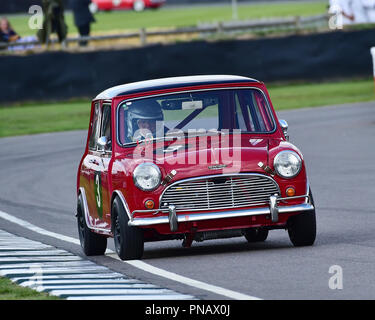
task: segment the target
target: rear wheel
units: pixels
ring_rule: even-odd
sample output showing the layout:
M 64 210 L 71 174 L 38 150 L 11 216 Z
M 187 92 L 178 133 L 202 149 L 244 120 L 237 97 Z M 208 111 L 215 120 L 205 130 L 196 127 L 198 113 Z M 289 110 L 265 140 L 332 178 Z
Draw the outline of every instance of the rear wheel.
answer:
M 79 195 L 77 205 L 77 221 L 79 237 L 81 246 L 86 256 L 104 255 L 107 247 L 107 238 L 104 236 L 95 233 L 87 227 L 84 211 L 82 195 Z
M 112 209 L 112 214 L 114 226 L 113 232 L 114 234 L 114 240 L 116 251 L 121 260 L 126 260 L 139 259 L 142 257 L 144 249 L 144 242 L 143 231 L 137 227 L 133 227 L 128 225 L 129 219 L 127 214 L 120 200 L 116 197 L 113 202 Z
M 288 221 L 288 231 L 289 237 L 294 246 L 310 246 L 314 244 L 316 237 L 316 220 L 315 207 L 314 210 L 291 217 Z M 314 205 L 312 194 L 310 189 L 310 204 Z
M 250 243 L 257 242 L 261 242 L 266 240 L 268 236 L 269 231 L 265 229 L 259 228 L 250 228 L 245 230 L 244 235 L 248 242 Z

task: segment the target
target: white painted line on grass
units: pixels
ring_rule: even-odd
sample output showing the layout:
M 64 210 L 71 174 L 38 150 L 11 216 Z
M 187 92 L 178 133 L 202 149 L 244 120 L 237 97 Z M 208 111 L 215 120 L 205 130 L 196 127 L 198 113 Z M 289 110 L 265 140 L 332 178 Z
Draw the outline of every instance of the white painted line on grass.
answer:
M 193 287 L 237 300 L 262 300 L 259 298 L 247 295 L 230 290 L 186 277 L 158 268 L 139 260 L 129 260 L 123 262 L 142 270 L 156 275 L 162 277 Z M 0 218 L 21 226 L 31 231 L 67 242 L 80 245 L 80 241 L 77 239 L 52 232 L 36 226 L 24 220 L 20 219 L 2 211 L 0 211 Z M 107 249 L 107 255 L 110 257 L 121 261 L 113 251 Z

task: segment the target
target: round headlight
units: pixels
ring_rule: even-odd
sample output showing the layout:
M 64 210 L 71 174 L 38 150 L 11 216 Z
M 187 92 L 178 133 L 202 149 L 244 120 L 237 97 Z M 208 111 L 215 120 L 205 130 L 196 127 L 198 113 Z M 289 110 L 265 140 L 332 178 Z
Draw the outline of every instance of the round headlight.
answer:
M 142 163 L 136 167 L 133 173 L 133 179 L 136 186 L 140 189 L 146 191 L 151 191 L 155 189 L 160 185 L 161 179 L 161 173 L 159 167 L 152 163 Z
M 278 175 L 284 178 L 292 178 L 298 175 L 302 167 L 302 161 L 300 157 L 296 152 L 290 151 L 280 151 L 282 152 L 278 153 L 274 159 L 274 167 Z

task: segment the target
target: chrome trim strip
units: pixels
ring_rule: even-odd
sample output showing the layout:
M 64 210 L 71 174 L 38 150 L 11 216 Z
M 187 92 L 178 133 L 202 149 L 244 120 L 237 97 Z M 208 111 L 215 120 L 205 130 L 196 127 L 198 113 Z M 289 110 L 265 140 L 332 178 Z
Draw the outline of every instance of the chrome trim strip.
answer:
M 83 187 L 80 187 L 79 190 L 80 194 L 82 195 L 84 211 L 85 219 L 87 227 L 91 230 L 100 232 L 101 233 L 110 234 L 110 232 L 108 229 L 100 228 L 93 226 L 92 225 L 89 219 L 89 212 L 86 195 L 85 190 Z
M 235 210 L 219 212 L 200 213 L 190 214 L 182 214 L 177 216 L 178 223 L 184 222 L 199 221 L 217 219 L 240 217 L 252 216 L 261 215 L 265 215 L 270 214 L 270 207 L 263 207 L 265 208 L 260 208 L 239 210 Z M 158 216 L 160 217 L 144 218 L 136 218 L 129 222 L 129 226 L 148 226 L 162 224 L 169 224 L 168 216 Z M 313 205 L 306 203 L 302 204 L 284 207 L 278 207 L 279 214 L 288 213 L 292 213 L 304 211 L 310 211 L 314 209 Z
M 307 202 L 305 203 L 311 203 L 311 200 L 309 194 L 310 196 L 310 185 L 309 180 L 306 174 L 306 195 L 308 195 L 308 196 L 305 201 Z
M 172 205 L 168 207 L 169 214 L 168 218 L 170 226 L 170 230 L 173 232 L 176 232 L 178 229 L 178 221 L 176 213 L 176 209 L 174 205 Z
M 279 214 L 279 210 L 277 206 L 277 196 L 274 195 L 270 197 L 270 207 L 271 221 L 275 223 L 276 222 L 278 222 Z
M 263 202 L 259 202 L 259 203 L 243 206 L 231 207 L 218 207 L 212 208 L 198 209 L 194 208 L 194 209 L 189 208 L 183 209 L 176 209 L 176 212 L 180 213 L 183 212 L 194 212 L 213 211 L 213 210 L 238 209 L 248 207 L 252 207 L 264 205 L 268 205 L 268 203 Z M 133 216 L 136 213 L 151 213 L 155 215 L 161 212 L 165 213 L 169 212 L 167 207 L 164 209 L 152 209 L 134 210 L 132 213 Z
M 305 198 L 309 198 L 309 196 L 307 193 L 306 195 L 298 196 L 286 197 L 282 198 L 278 198 L 277 201 L 293 200 L 296 199 Z
M 183 209 L 176 209 L 176 212 L 190 212 L 194 211 L 197 212 L 217 210 L 234 209 L 239 208 L 243 208 L 243 206 L 238 207 L 234 207 L 230 206 L 232 207 L 220 207 L 204 209 L 193 209 L 189 208 Z M 169 212 L 168 208 L 162 209 L 158 208 L 160 209 L 151 209 L 135 210 L 131 213 L 132 217 L 137 213 L 150 213 L 155 215 L 159 213 L 167 213 Z M 302 196 L 298 196 L 281 198 L 277 198 L 277 202 L 302 198 L 306 198 L 307 199 L 304 203 L 309 203 L 309 197 L 308 195 L 304 195 Z M 263 205 L 268 205 L 263 202 L 259 202 L 261 203 L 245 206 L 247 207 Z

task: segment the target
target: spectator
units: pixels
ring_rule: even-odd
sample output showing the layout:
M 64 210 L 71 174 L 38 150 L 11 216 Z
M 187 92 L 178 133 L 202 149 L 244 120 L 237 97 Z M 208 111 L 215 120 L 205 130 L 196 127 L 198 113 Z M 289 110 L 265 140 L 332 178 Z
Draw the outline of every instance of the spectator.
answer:
M 20 37 L 14 30 L 11 26 L 11 25 L 7 18 L 4 18 L 6 17 L 0 19 L 0 43 L 12 43 L 12 46 L 9 46 L 8 49 L 10 51 L 14 51 L 31 50 L 35 48 L 35 44 L 31 44 L 37 42 L 37 40 L 35 36 Z
M 363 1 L 359 0 L 356 1 L 352 1 L 352 7 L 354 19 L 353 23 L 358 24 L 365 23 L 369 23 L 365 6 L 363 5 Z
M 42 3 L 44 16 L 43 27 L 38 33 L 38 37 L 40 42 L 48 45 L 50 36 L 52 33 L 56 32 L 58 36 L 59 41 L 64 47 L 66 46 L 67 26 L 65 23 L 64 10 L 63 0 L 43 0 Z
M 16 41 L 21 38 L 20 37 L 12 28 L 7 18 L 1 18 L 0 21 L 0 41 L 3 42 L 12 42 Z
M 370 23 L 375 23 L 375 0 L 362 0 L 362 3 L 366 13 L 367 17 L 367 22 Z
M 354 15 L 353 8 L 352 6 L 353 0 L 330 0 L 329 13 L 335 15 L 336 15 L 337 19 L 338 19 L 338 23 L 341 27 L 344 25 L 352 24 L 353 23 L 355 18 Z
M 353 7 L 353 0 L 340 0 L 339 3 L 340 6 L 342 11 L 341 12 L 344 18 L 344 25 L 347 24 L 351 24 L 354 22 L 355 18 Z
M 91 23 L 95 22 L 95 20 L 92 14 L 89 9 L 90 3 L 91 5 L 91 0 L 71 0 L 71 7 L 73 11 L 74 17 L 74 21 L 77 28 L 81 37 L 85 37 L 90 35 L 90 27 Z M 83 40 L 79 42 L 80 46 L 86 46 L 88 42 L 85 40 Z

